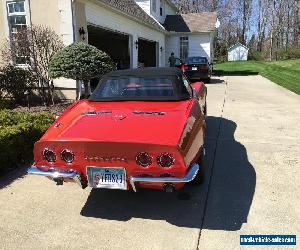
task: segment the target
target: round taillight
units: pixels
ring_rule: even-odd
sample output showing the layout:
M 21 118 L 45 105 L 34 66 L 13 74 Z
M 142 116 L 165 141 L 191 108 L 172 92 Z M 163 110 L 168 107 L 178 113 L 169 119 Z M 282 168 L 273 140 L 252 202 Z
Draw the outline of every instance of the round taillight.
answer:
M 171 154 L 165 153 L 160 154 L 157 158 L 157 161 L 160 166 L 163 167 L 169 167 L 173 165 L 175 160 Z
M 146 167 L 152 164 L 152 158 L 148 153 L 144 152 L 141 152 L 136 155 L 136 160 L 137 164 L 141 166 Z
M 55 162 L 56 160 L 56 155 L 54 151 L 48 149 L 44 149 L 43 154 L 44 159 L 48 161 L 49 162 Z
M 65 150 L 67 149 L 63 150 L 61 153 L 61 156 L 62 160 L 63 160 L 68 163 L 72 163 L 74 161 L 74 157 L 75 157 L 73 152 L 69 150 Z

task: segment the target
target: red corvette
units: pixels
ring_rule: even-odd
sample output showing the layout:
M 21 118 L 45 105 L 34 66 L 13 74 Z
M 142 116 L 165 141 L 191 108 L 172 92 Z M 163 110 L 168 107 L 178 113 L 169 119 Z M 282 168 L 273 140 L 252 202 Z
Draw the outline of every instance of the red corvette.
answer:
M 191 85 L 182 72 L 176 68 L 150 68 L 146 69 L 125 70 L 112 72 L 104 76 L 89 99 L 77 101 L 69 107 L 65 111 L 51 126 L 42 138 L 35 144 L 34 151 L 35 165 L 28 169 L 28 174 L 46 176 L 61 186 L 64 182 L 75 181 L 83 188 L 87 187 L 131 190 L 129 189 L 147 188 L 160 189 L 170 192 L 183 187 L 185 183 L 190 182 L 201 183 L 203 176 L 203 166 L 206 105 L 206 98 L 207 90 L 203 82 L 196 82 Z

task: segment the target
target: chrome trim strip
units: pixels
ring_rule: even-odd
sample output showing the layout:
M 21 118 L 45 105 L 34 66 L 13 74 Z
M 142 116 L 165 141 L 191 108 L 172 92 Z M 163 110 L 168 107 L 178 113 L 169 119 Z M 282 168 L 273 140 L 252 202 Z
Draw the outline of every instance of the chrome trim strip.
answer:
M 133 111 L 133 114 L 140 115 L 157 115 L 161 116 L 166 114 L 166 112 L 156 111 Z
M 112 114 L 112 111 L 108 111 L 104 110 L 105 111 L 92 111 L 82 112 L 81 115 L 103 115 Z
M 136 189 L 135 182 L 151 182 L 174 183 L 186 183 L 192 181 L 196 176 L 200 168 L 200 166 L 196 163 L 192 165 L 187 174 L 183 178 L 165 177 L 130 177 L 129 180 L 132 187 L 135 192 L 137 191 Z
M 43 176 L 54 178 L 73 178 L 73 179 L 77 176 L 77 172 L 75 171 L 67 172 L 49 171 L 44 171 L 40 170 L 37 168 L 33 166 L 27 170 L 28 175 L 29 174 Z

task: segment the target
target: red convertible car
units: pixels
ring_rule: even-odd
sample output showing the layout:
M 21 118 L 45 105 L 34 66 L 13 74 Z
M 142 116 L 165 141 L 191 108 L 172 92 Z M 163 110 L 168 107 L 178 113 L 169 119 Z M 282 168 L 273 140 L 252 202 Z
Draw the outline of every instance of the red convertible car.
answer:
M 139 188 L 161 189 L 170 192 L 181 188 L 188 182 L 201 183 L 203 178 L 203 168 L 206 104 L 207 87 L 201 82 L 196 82 L 191 85 L 181 70 L 174 68 L 149 68 L 145 69 L 124 70 L 112 72 L 104 76 L 89 99 L 77 101 L 69 107 L 65 111 L 51 126 L 41 139 L 35 144 L 34 151 L 35 164 L 28 170 L 29 174 L 45 176 L 55 181 L 57 185 L 61 185 L 65 182 L 77 182 L 82 188 L 86 187 L 131 190 L 135 191 Z

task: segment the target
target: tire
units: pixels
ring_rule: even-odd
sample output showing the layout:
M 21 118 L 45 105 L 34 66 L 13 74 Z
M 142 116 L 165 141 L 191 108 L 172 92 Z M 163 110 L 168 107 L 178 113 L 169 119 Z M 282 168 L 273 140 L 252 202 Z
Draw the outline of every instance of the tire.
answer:
M 211 79 L 211 77 L 208 77 L 206 80 L 207 83 L 210 83 Z
M 196 176 L 191 182 L 193 184 L 197 185 L 201 185 L 203 184 L 205 179 L 204 172 L 204 151 L 202 147 L 202 151 L 200 156 L 197 162 L 198 163 L 200 167 L 198 172 Z

